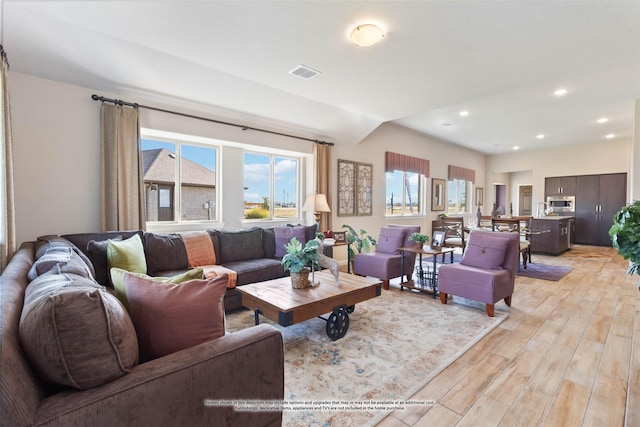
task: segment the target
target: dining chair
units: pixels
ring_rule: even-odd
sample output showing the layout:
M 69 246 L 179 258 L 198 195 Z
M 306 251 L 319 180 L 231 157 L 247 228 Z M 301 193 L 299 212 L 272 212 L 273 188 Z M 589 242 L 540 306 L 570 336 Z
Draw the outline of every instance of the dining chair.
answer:
M 496 232 L 509 232 L 516 233 L 520 236 L 519 243 L 519 252 L 522 256 L 523 264 L 523 268 L 527 269 L 527 263 L 530 259 L 530 252 L 531 244 L 529 240 L 526 231 L 528 228 L 523 229 L 521 225 L 521 219 L 517 217 L 512 217 L 508 218 L 492 218 L 492 230 Z
M 464 217 L 444 217 L 439 224 L 439 229 L 445 233 L 445 238 L 443 243 L 443 247 L 461 248 L 463 252 L 466 246 L 464 224 Z M 450 252 L 450 259 L 453 263 L 453 252 Z M 442 254 L 442 260 L 444 263 L 445 254 Z

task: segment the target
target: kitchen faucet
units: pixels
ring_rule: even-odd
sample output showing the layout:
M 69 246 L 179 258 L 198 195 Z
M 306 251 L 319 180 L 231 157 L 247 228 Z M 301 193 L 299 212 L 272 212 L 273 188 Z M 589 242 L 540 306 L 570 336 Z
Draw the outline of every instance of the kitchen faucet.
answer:
M 542 217 L 540 210 L 541 204 L 543 208 L 542 213 L 543 214 L 546 212 L 547 208 L 547 203 L 545 202 L 539 202 L 537 205 L 537 217 L 540 218 Z

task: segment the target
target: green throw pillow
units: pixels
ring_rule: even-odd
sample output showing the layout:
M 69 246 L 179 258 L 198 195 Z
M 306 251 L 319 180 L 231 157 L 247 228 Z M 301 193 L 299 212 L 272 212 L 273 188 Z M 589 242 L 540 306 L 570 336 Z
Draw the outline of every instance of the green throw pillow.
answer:
M 135 273 L 147 273 L 147 268 L 144 250 L 141 238 L 137 234 L 127 239 L 119 241 L 109 239 L 107 245 L 107 253 L 108 269 L 115 268 L 120 268 Z
M 196 279 L 199 280 L 203 279 L 203 268 L 195 268 L 180 274 L 170 277 L 152 277 L 145 274 L 132 272 L 119 268 L 110 268 L 110 277 L 115 289 L 117 298 L 122 302 L 128 312 L 130 312 L 130 308 L 126 293 L 124 281 L 124 274 L 128 273 L 135 276 L 156 282 L 159 282 L 171 284 L 178 284 L 187 281 Z

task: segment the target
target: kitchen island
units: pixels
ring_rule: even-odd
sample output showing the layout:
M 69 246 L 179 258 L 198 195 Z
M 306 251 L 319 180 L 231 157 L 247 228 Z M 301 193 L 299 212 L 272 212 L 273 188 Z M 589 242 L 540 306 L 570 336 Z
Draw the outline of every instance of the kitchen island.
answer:
M 532 234 L 529 237 L 532 253 L 536 253 L 552 255 L 558 255 L 567 250 L 569 250 L 572 244 L 575 232 L 575 217 L 567 215 L 549 215 L 538 218 L 533 218 L 531 222 L 531 230 Z

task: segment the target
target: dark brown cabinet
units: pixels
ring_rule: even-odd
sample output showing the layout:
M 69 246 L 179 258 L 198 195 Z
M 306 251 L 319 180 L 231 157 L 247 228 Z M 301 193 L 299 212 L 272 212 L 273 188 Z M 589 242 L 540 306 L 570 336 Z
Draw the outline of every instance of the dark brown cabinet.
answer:
M 532 218 L 531 228 L 532 234 L 528 237 L 531 244 L 531 251 L 534 253 L 540 253 L 544 254 L 557 255 L 569 249 L 572 239 L 574 222 L 574 218 Z
M 577 176 L 575 211 L 576 223 L 576 233 L 575 242 L 579 244 L 606 246 L 611 246 L 611 241 L 608 231 L 613 223 L 613 216 L 620 208 L 626 204 L 626 184 L 627 180 L 626 173 L 590 175 Z
M 564 176 L 562 177 L 549 177 L 545 179 L 545 198 L 551 196 L 576 196 L 576 190 L 577 176 Z

